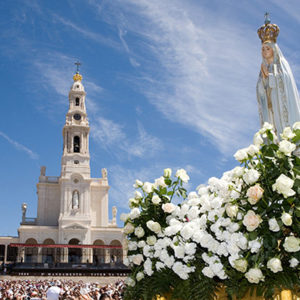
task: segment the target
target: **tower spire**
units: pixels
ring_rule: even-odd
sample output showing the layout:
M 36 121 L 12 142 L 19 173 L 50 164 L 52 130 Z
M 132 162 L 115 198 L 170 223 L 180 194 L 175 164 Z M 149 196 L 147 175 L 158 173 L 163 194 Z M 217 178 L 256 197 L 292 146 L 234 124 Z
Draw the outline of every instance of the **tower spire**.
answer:
M 82 75 L 79 74 L 79 66 L 82 64 L 78 61 L 74 63 L 76 66 L 76 72 L 73 77 L 73 79 L 76 83 L 76 81 L 81 81 L 82 79 Z
M 76 66 L 76 73 L 80 74 L 79 73 L 79 66 L 82 64 L 78 61 L 74 63 Z

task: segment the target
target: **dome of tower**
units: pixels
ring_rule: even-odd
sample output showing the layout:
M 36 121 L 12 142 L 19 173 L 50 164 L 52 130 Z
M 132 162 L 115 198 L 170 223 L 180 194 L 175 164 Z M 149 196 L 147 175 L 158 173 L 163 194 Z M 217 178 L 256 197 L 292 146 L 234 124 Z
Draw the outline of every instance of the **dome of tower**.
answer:
M 73 91 L 84 91 L 84 87 L 82 83 L 79 81 L 75 81 L 72 86 L 71 89 Z
M 82 79 L 82 75 L 79 74 L 79 72 L 76 72 L 76 73 L 73 77 L 74 82 L 71 88 L 72 91 L 84 91 L 84 87 L 81 81 Z

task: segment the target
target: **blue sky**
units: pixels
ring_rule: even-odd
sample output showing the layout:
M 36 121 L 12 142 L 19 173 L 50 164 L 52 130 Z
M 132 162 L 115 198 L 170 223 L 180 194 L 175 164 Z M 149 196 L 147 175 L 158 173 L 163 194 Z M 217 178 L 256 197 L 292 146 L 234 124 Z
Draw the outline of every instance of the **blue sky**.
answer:
M 223 172 L 237 165 L 233 158 L 235 151 L 250 144 L 253 135 L 259 127 L 255 87 L 261 61 L 259 40 L 256 31 L 263 23 L 265 10 L 270 12 L 272 21 L 279 25 L 281 31 L 277 42 L 290 64 L 299 87 L 300 73 L 299 12 L 300 4 L 298 0 L 283 1 L 277 0 L 231 0 L 225 1 L 209 0 L 117 0 L 13 1 L 5 0 L 0 2 L 0 76 L 1 80 L 0 157 L 0 235 L 17 235 L 17 228 L 21 219 L 21 203 L 28 203 L 28 217 L 35 217 L 37 205 L 36 185 L 41 165 L 47 166 L 46 176 L 59 176 L 62 151 L 62 131 L 68 106 L 68 94 L 75 68 L 74 61 L 82 61 L 81 72 L 87 95 L 87 109 L 91 127 L 90 146 L 92 177 L 101 177 L 101 168 L 107 167 L 110 186 L 110 206 L 118 206 L 118 215 L 127 209 L 128 197 L 132 194 L 134 179 L 152 181 L 161 175 L 164 168 L 186 168 L 191 178 L 187 190 L 192 191 L 200 184 L 206 183 L 211 176 L 221 176 Z

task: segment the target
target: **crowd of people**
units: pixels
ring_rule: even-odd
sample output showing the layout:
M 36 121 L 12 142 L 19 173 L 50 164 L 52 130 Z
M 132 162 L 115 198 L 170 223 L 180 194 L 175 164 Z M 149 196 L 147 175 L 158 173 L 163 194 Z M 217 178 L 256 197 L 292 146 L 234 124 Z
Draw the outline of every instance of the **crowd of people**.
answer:
M 124 281 L 117 281 L 116 283 L 103 286 L 96 282 L 94 283 L 85 283 L 82 281 L 76 282 L 72 280 L 56 280 L 39 280 L 35 281 L 29 280 L 0 280 L 0 299 L 29 300 L 58 300 L 62 299 L 75 300 L 89 299 L 104 300 L 122 300 L 122 297 L 124 289 Z

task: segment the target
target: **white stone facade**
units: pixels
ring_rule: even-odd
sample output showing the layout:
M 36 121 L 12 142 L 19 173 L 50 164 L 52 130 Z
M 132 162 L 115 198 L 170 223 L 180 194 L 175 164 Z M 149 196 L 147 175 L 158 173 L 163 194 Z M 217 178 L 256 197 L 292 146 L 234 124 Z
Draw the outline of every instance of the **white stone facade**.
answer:
M 37 185 L 38 205 L 37 218 L 26 218 L 26 204 L 22 205 L 23 214 L 22 223 L 18 230 L 19 237 L 12 240 L 13 243 L 36 244 L 69 244 L 92 245 L 110 245 L 119 246 L 123 245 L 123 238 L 122 229 L 117 227 L 116 220 L 116 207 L 113 208 L 113 219 L 109 221 L 108 200 L 108 193 L 109 189 L 107 173 L 107 169 L 102 169 L 102 178 L 91 178 L 90 173 L 89 134 L 90 129 L 85 104 L 85 90 L 81 81 L 82 77 L 76 72 L 69 94 L 69 109 L 66 115 L 66 120 L 63 130 L 63 152 L 61 162 L 61 175 L 56 177 L 46 175 L 46 167 L 41 167 L 41 171 Z M 93 262 L 93 249 L 82 249 L 88 252 L 81 256 L 81 260 L 87 259 L 89 262 Z M 107 261 L 112 252 L 102 248 L 105 258 L 103 260 Z M 25 253 L 18 253 L 18 261 L 27 259 Z M 120 260 L 123 253 L 121 249 L 117 249 L 118 255 Z M 68 262 L 68 258 L 65 254 L 60 262 Z M 2 240 L 4 245 L 10 242 Z

